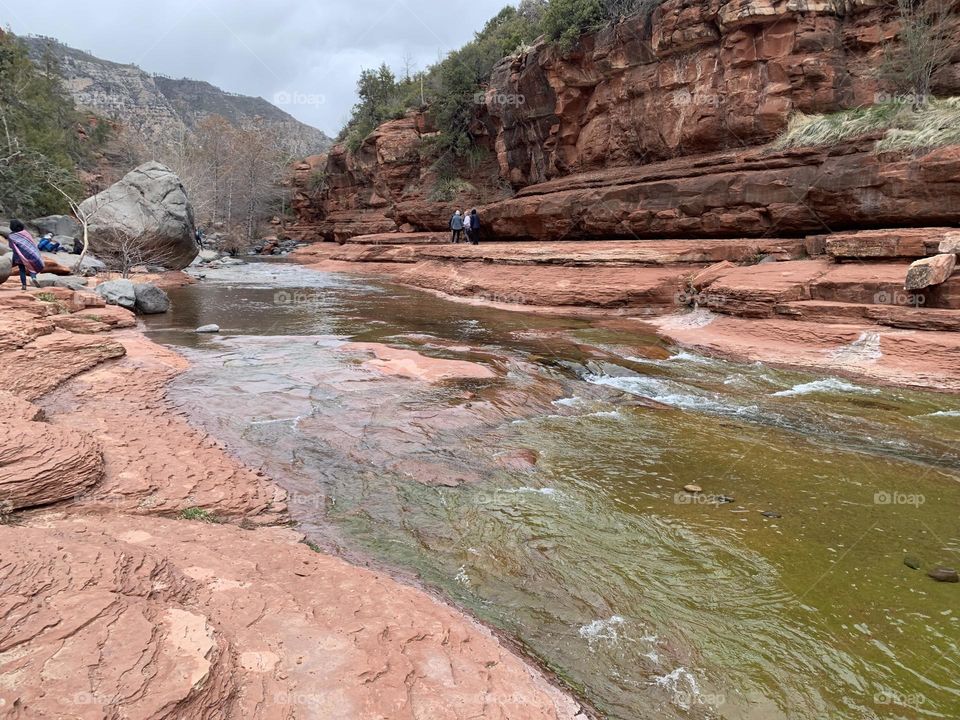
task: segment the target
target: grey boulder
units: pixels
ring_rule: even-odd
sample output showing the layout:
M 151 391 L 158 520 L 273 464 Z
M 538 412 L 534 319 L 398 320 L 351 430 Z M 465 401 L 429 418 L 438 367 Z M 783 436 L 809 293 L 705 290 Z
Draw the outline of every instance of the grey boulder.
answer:
M 109 305 L 117 305 L 132 310 L 136 307 L 136 294 L 134 285 L 131 281 L 122 279 L 105 282 L 96 287 L 95 292 L 103 298 Z
M 70 253 L 73 252 L 75 240 L 73 236 L 61 235 L 56 235 L 52 238 L 54 242 L 59 243 L 63 251 Z
M 0 257 L 0 284 L 4 283 L 10 276 L 12 269 L 12 261 L 11 263 L 12 256 L 7 254 L 2 254 Z
M 135 309 L 137 313 L 146 315 L 166 313 L 170 307 L 170 300 L 166 293 L 155 285 L 151 283 L 141 283 L 134 285 L 135 299 Z
M 74 276 L 59 276 L 47 273 L 42 273 L 37 275 L 37 280 L 40 287 L 53 287 L 66 288 L 72 290 L 79 290 L 85 287 L 89 283 L 86 278 Z
M 51 215 L 32 220 L 31 224 L 36 227 L 40 234 L 50 233 L 55 236 L 67 236 L 71 238 L 79 237 L 82 233 L 82 229 L 80 225 L 73 217 L 66 215 Z
M 128 258 L 133 251 L 141 263 L 162 265 L 174 269 L 182 269 L 188 266 L 199 253 L 195 240 L 195 224 L 193 210 L 181 181 L 175 173 L 160 163 L 152 161 L 139 166 L 113 185 L 82 203 L 80 208 L 89 218 L 89 241 L 91 250 L 103 258 L 118 254 L 119 245 Z
M 202 334 L 212 334 L 220 332 L 220 327 L 215 324 L 211 324 L 199 327 L 194 332 Z

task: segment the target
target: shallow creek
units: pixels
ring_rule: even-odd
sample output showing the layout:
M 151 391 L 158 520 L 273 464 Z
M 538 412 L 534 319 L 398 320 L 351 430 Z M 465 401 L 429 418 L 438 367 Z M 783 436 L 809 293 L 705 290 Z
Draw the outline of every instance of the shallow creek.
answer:
M 262 468 L 289 491 L 291 514 L 320 547 L 414 575 L 516 641 L 608 718 L 960 718 L 960 585 L 934 582 L 925 572 L 934 565 L 960 566 L 960 398 L 709 359 L 668 346 L 635 321 L 600 322 L 512 313 L 448 301 L 403 287 L 265 262 L 210 272 L 200 284 L 172 292 L 174 311 L 147 323 L 152 338 L 180 349 L 194 364 L 171 388 L 172 399 L 248 464 Z M 440 358 L 475 361 L 495 370 L 496 379 L 432 383 L 383 374 L 369 365 L 370 353 L 342 348 L 347 340 L 380 343 Z M 209 322 L 222 326 L 219 336 L 197 336 L 193 329 Z M 904 565 L 908 555 L 923 563 L 919 571 Z M 688 483 L 703 487 L 700 496 L 683 491 Z

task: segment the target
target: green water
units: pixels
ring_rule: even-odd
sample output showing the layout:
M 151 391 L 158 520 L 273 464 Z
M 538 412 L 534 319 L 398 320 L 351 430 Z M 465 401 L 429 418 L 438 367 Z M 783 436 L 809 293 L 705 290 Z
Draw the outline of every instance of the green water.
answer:
M 415 291 L 277 265 L 255 265 L 221 273 L 174 295 L 175 312 L 149 321 L 154 338 L 180 347 L 195 364 L 171 389 L 174 399 L 250 464 L 261 466 L 289 490 L 291 512 L 310 537 L 328 549 L 412 573 L 515 639 L 609 718 L 960 718 L 960 585 L 937 583 L 924 574 L 932 565 L 960 566 L 960 398 L 717 361 L 678 351 L 628 322 L 605 328 L 578 320 L 539 317 L 453 303 Z M 345 339 L 381 342 L 430 355 L 484 362 L 499 374 L 496 380 L 431 385 L 382 375 L 364 366 L 365 355 L 339 349 Z M 224 327 L 221 337 L 201 338 L 189 331 L 211 321 Z M 504 461 L 523 449 L 536 451 L 534 468 Z M 699 497 L 682 491 L 691 482 L 704 488 Z M 918 557 L 924 569 L 907 568 L 904 557 Z

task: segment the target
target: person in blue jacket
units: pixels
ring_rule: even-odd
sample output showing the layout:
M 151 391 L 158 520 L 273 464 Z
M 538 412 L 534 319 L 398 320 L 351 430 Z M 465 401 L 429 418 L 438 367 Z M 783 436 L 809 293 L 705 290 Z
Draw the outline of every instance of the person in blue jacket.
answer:
M 464 219 L 459 210 L 457 210 L 451 218 L 449 225 L 452 233 L 451 241 L 455 244 L 459 243 L 464 229 Z

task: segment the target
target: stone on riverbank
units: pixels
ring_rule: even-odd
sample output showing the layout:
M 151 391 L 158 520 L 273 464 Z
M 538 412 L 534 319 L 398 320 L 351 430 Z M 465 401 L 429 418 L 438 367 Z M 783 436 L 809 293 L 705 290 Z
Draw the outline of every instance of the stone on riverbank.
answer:
M 197 328 L 194 332 L 201 334 L 215 334 L 220 332 L 220 327 L 215 324 L 209 324 Z
M 136 305 L 136 293 L 134 284 L 130 281 L 121 279 L 106 282 L 99 285 L 95 288 L 96 293 L 105 299 L 108 304 L 120 306 L 130 310 L 134 309 Z
M 72 290 L 78 290 L 86 286 L 89 282 L 86 278 L 75 276 L 60 276 L 48 273 L 42 273 L 37 276 L 39 286 L 44 288 L 53 287 L 66 288 Z
M 170 300 L 166 293 L 155 285 L 151 283 L 141 283 L 134 285 L 135 299 L 135 309 L 137 313 L 146 315 L 166 313 L 170 307 Z

